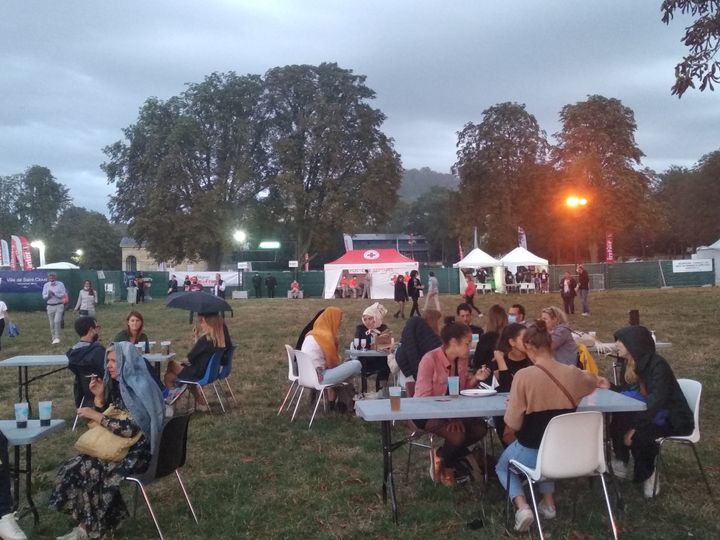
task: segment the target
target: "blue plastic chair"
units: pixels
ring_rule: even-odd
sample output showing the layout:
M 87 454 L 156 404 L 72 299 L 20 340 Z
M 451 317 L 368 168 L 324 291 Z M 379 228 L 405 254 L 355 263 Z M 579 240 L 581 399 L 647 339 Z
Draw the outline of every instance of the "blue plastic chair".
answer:
M 211 384 L 212 384 L 224 414 L 225 411 L 225 407 L 214 383 L 218 378 L 220 371 L 220 361 L 225 351 L 218 351 L 213 353 L 208 362 L 206 370 L 202 378 L 196 381 L 177 378 L 177 384 L 194 385 L 198 386 L 205 402 L 208 407 L 210 413 L 212 414 L 212 410 L 202 387 Z
M 225 365 L 220 366 L 220 371 L 218 375 L 217 381 L 225 381 L 227 388 L 234 403 L 237 405 L 237 401 L 234 395 L 234 393 L 229 383 L 228 378 L 232 370 L 232 364 L 235 347 L 231 347 L 225 351 L 224 355 L 225 361 Z M 215 381 L 212 385 L 215 386 Z M 217 394 L 217 388 L 215 388 L 216 392 Z

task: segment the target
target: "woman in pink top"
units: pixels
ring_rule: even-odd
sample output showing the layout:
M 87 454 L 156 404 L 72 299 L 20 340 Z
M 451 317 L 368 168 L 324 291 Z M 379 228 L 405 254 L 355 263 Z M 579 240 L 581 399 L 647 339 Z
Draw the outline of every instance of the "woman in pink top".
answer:
M 454 322 L 453 318 L 449 318 L 440 334 L 443 345 L 424 355 L 419 365 L 414 397 L 445 396 L 448 392 L 448 376 L 459 376 L 460 390 L 476 387 L 479 381 L 488 376 L 482 370 L 475 374 L 468 372 L 468 359 L 472 338 L 470 327 L 462 323 Z M 435 460 L 435 475 L 444 467 L 457 469 L 458 461 L 468 453 L 468 446 L 480 440 L 487 432 L 486 424 L 482 418 L 465 418 L 461 419 L 442 419 L 414 420 L 415 424 L 424 430 L 444 438 L 444 445 L 436 451 L 439 458 Z M 461 470 L 456 470 L 456 477 L 460 475 Z

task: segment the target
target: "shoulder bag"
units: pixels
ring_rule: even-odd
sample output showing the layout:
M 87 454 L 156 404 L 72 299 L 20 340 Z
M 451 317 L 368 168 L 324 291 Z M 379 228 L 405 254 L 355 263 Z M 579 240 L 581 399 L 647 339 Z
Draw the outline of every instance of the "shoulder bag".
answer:
M 571 402 L 573 409 L 577 408 L 578 404 L 572 396 L 565 387 L 561 384 L 559 380 L 554 376 L 545 368 L 535 363 L 535 367 L 537 367 L 547 374 L 550 379 L 556 384 L 569 400 Z
M 134 445 L 142 435 L 141 431 L 136 436 L 128 438 L 119 436 L 113 433 L 108 429 L 101 425 L 95 422 L 90 422 L 88 431 L 82 434 L 75 444 L 75 448 L 82 454 L 108 461 L 120 461 L 125 458 L 130 447 Z M 111 405 L 102 415 L 115 419 L 124 420 L 128 418 L 128 413 Z

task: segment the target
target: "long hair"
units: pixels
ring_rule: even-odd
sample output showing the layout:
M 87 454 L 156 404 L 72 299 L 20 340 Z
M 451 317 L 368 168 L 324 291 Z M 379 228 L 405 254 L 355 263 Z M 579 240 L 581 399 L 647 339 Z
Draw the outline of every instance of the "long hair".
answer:
M 94 287 L 93 289 L 93 284 L 91 280 L 85 280 L 83 286 L 83 288 L 86 283 L 89 284 L 89 293 L 94 296 L 95 294 Z
M 526 328 L 523 324 L 517 323 L 510 323 L 502 331 L 498 340 L 496 349 L 507 355 L 512 349 L 510 342 L 511 339 L 517 339 L 518 337 Z
M 551 318 L 560 321 L 558 322 L 568 323 L 568 319 L 564 311 L 559 308 L 555 306 L 549 306 L 542 309 L 542 313 L 548 314 Z
M 498 304 L 491 306 L 487 313 L 486 332 L 495 332 L 500 333 L 507 324 L 507 314 L 504 308 Z
M 436 334 L 440 335 L 440 325 L 439 323 L 442 316 L 441 312 L 433 309 L 425 309 L 422 317 L 425 321 Z
M 142 333 L 144 329 L 144 317 L 139 311 L 133 310 L 129 312 L 126 318 L 126 323 L 129 323 L 129 319 L 132 317 L 136 317 L 141 321 L 141 325 L 138 331 L 137 336 L 133 336 L 130 329 L 129 324 L 126 325 L 127 333 L 129 338 L 135 337 L 139 338 Z
M 205 334 L 208 339 L 212 342 L 215 347 L 219 348 L 223 348 L 226 346 L 224 329 L 223 324 L 224 324 L 222 318 L 216 313 L 200 314 L 204 320 L 207 327 Z

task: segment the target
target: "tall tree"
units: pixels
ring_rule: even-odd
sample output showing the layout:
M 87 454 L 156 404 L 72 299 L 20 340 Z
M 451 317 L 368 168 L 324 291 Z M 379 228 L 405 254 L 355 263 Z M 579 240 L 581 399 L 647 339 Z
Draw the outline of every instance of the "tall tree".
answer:
M 385 115 L 367 103 L 376 95 L 365 84 L 365 77 L 330 62 L 318 66 L 294 65 L 270 69 L 265 76 L 265 92 L 262 102 L 262 115 L 269 125 L 269 165 L 272 176 L 265 202 L 269 219 L 283 226 L 287 236 L 293 237 L 298 256 L 305 252 L 321 250 L 336 245 L 341 231 L 372 230 L 387 220 L 395 204 L 401 177 L 401 163 L 391 141 L 381 130 Z
M 695 81 L 700 82 L 700 92 L 707 88 L 714 90 L 713 83 L 720 83 L 720 62 L 715 58 L 720 48 L 720 0 L 664 0 L 661 9 L 663 13 L 662 20 L 668 26 L 677 12 L 694 18 L 693 23 L 685 28 L 685 34 L 682 40 L 683 44 L 689 48 L 689 53 L 675 68 L 676 81 L 671 90 L 672 94 L 681 97 L 689 87 L 695 88 Z
M 492 251 L 507 251 L 517 245 L 517 227 L 525 222 L 536 209 L 535 192 L 542 192 L 544 175 L 540 173 L 547 158 L 548 144 L 545 135 L 534 116 L 527 111 L 524 104 L 505 102 L 486 109 L 481 122 L 477 124 L 470 122 L 458 133 L 457 160 L 453 168 L 460 178 L 460 200 L 455 203 L 458 209 L 456 227 L 463 237 L 468 237 L 475 226 L 483 237 L 483 247 Z
M 638 169 L 644 155 L 635 142 L 636 125 L 633 111 L 617 99 L 594 95 L 585 101 L 564 106 L 560 114 L 562 129 L 556 136 L 559 145 L 555 148 L 556 165 L 561 172 L 557 188 L 556 218 L 566 234 L 588 246 L 590 259 L 597 262 L 599 248 L 606 232 L 634 234 L 634 229 L 653 219 L 651 213 L 647 207 L 650 179 L 645 171 Z M 564 197 L 574 193 L 584 196 L 589 200 L 588 206 L 574 211 L 563 206 Z M 558 240 L 562 240 L 563 235 L 558 235 Z
M 264 124 L 258 114 L 258 103 L 264 87 L 258 75 L 239 76 L 231 72 L 224 74 L 213 73 L 201 83 L 189 85 L 185 92 L 166 101 L 153 98 L 147 100 L 141 109 L 137 122 L 124 130 L 125 139 L 104 148 L 109 160 L 102 165 L 110 183 L 116 183 L 116 194 L 111 198 L 110 209 L 114 219 L 128 222 L 128 232 L 145 245 L 158 260 L 204 259 L 217 269 L 231 244 L 231 233 L 241 218 L 244 206 L 257 197 L 266 187 L 267 142 L 263 135 Z
M 121 264 L 121 255 L 119 247 L 121 236 L 117 229 L 111 225 L 106 217 L 100 213 L 73 206 L 63 213 L 54 229 L 48 247 L 47 257 L 49 261 L 57 260 L 66 261 L 74 257 L 76 250 L 82 249 L 83 254 L 80 260 L 81 266 L 85 268 L 110 270 L 120 268 Z
M 7 240 L 11 234 L 21 234 L 21 225 L 18 204 L 22 190 L 24 176 L 21 174 L 13 174 L 15 175 L 0 176 L 0 193 L 3 195 L 0 198 L 0 235 Z
M 28 237 L 32 238 L 45 239 L 49 237 L 62 212 L 70 206 L 71 200 L 66 187 L 57 181 L 48 168 L 36 165 L 28 168 L 23 175 L 22 188 L 17 200 L 17 208 L 20 224 Z

